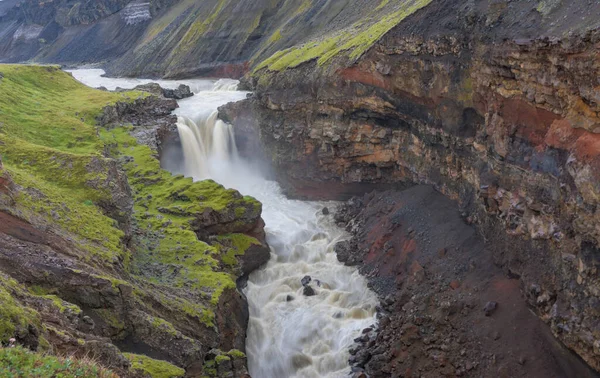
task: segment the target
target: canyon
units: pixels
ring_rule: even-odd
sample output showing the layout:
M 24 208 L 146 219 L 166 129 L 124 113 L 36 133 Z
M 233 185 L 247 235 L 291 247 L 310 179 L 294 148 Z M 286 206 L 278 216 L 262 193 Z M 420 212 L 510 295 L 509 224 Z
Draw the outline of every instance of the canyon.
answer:
M 0 1 L 0 62 L 31 61 L 73 65 L 99 63 L 109 75 L 175 78 L 206 76 L 241 78 L 240 88 L 251 92 L 246 99 L 219 107 L 219 118 L 232 125 L 241 157 L 267 167 L 289 197 L 307 200 L 350 200 L 331 216 L 351 235 L 336 246 L 337 259 L 363 273 L 381 300 L 378 327 L 368 327 L 349 353 L 355 376 L 389 377 L 406 376 L 596 376 L 600 368 L 600 280 L 597 273 L 600 262 L 600 30 L 600 3 L 585 1 L 418 0 L 369 2 L 332 1 L 100 1 L 97 6 L 66 0 L 49 3 Z M 123 267 L 77 267 L 68 238 L 38 231 L 49 227 L 15 209 L 14 198 L 23 188 L 9 172 L 23 154 L 13 151 L 13 160 L 9 159 L 0 183 L 3 204 L 4 266 L 29 275 L 12 277 L 31 286 L 47 283 L 45 274 L 10 251 L 27 246 L 34 257 L 42 252 L 78 280 L 120 297 L 117 312 L 153 316 L 171 323 L 190 342 L 202 340 L 197 356 L 181 355 L 171 348 L 155 358 L 173 361 L 191 376 L 203 370 L 191 360 L 234 361 L 218 374 L 245 374 L 245 359 L 228 350 L 244 350 L 246 319 L 215 318 L 217 332 L 190 327 L 189 320 L 142 306 L 135 298 L 157 297 L 144 292 L 146 286 L 112 286 L 93 275 L 84 279 L 75 271 L 97 269 L 110 276 L 123 277 Z M 109 126 L 133 123 L 135 127 L 153 125 L 153 155 L 161 155 L 161 142 L 176 139 L 171 105 L 138 101 L 105 109 L 100 124 Z M 197 237 L 212 243 L 217 234 L 242 233 L 258 239 L 253 270 L 268 260 L 259 209 L 231 194 L 246 211 L 240 227 L 237 209 L 200 218 L 193 222 Z M 124 240 L 136 241 L 136 220 L 131 218 L 132 206 L 149 206 L 143 198 L 133 199 L 113 162 L 93 164 L 110 176 L 110 190 L 122 189 L 96 204 L 124 230 Z M 97 337 L 125 336 L 117 346 L 125 348 L 129 337 L 140 338 L 155 348 L 165 343 L 145 336 L 143 322 L 132 316 Z M 232 285 L 213 312 L 232 311 L 243 314 L 248 310 L 239 290 Z M 52 281 L 62 298 L 84 306 L 83 297 Z M 29 304 L 34 300 L 7 278 L 9 292 Z M 144 170 L 126 170 L 129 181 L 144 183 Z M 20 343 L 33 347 L 35 331 L 20 332 Z M 127 164 L 127 154 L 107 143 L 104 148 Z M 238 276 L 247 275 L 243 261 L 225 271 Z M 191 205 L 186 216 L 198 217 Z

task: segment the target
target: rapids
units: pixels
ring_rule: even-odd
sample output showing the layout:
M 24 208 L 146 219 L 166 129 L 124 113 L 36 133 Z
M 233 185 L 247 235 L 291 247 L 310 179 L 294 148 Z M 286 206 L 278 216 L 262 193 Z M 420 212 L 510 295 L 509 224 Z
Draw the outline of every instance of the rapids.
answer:
M 177 126 L 182 144 L 184 160 L 177 162 L 177 171 L 199 180 L 210 178 L 226 186 L 255 197 L 263 203 L 263 215 L 266 225 L 267 240 L 271 248 L 271 259 L 267 265 L 252 274 L 244 291 L 248 299 L 250 315 L 246 346 L 250 373 L 254 378 L 319 377 L 343 377 L 349 374 L 349 349 L 362 330 L 376 322 L 375 313 L 377 298 L 355 268 L 347 267 L 338 262 L 333 247 L 347 235 L 333 223 L 332 217 L 323 215 L 323 206 L 332 208 L 336 204 L 290 200 L 285 197 L 277 183 L 263 178 L 258 170 L 248 164 L 238 155 L 232 127 L 217 119 L 217 107 L 231 101 L 238 101 L 246 97 L 246 92 L 236 91 L 237 82 L 225 78 L 217 81 L 196 79 L 177 81 L 155 80 L 163 87 L 174 88 L 183 83 L 190 86 L 195 96 L 179 101 Z M 130 88 L 153 80 L 104 78 L 102 70 L 81 69 L 71 71 L 75 78 L 92 87 Z M 309 297 L 303 295 L 302 278 L 307 275 L 313 278 L 311 285 L 317 295 Z

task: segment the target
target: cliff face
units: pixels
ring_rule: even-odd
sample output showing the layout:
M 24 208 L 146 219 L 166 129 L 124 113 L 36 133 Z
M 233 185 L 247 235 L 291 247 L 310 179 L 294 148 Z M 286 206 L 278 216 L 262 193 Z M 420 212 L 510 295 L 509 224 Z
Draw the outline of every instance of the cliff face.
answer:
M 330 48 L 324 46 L 317 54 L 290 66 L 282 56 L 274 56 L 247 80 L 257 93 L 250 100 L 221 109 L 224 117 L 234 122 L 248 141 L 254 133 L 291 193 L 304 197 L 339 197 L 364 189 L 367 184 L 411 185 L 417 183 L 429 184 L 461 204 L 467 222 L 478 224 L 494 253 L 494 261 L 513 277 L 520 277 L 522 292 L 541 319 L 549 324 L 555 336 L 596 369 L 600 369 L 597 303 L 600 299 L 598 268 L 600 221 L 597 209 L 600 196 L 600 81 L 598 14 L 600 5 L 581 2 L 435 1 L 405 18 L 366 53 L 355 59 L 327 58 Z
M 124 377 L 147 377 L 169 370 L 172 376 L 210 376 L 243 375 L 246 371 L 244 349 L 248 317 L 246 299 L 237 289 L 237 281 L 268 260 L 269 248 L 265 245 L 260 202 L 211 181 L 198 182 L 163 171 L 157 158 L 161 137 L 174 128 L 176 102 L 141 92 L 113 93 L 87 88 L 56 67 L 5 65 L 0 67 L 0 154 L 0 328 L 0 346 L 6 346 L 11 338 L 32 350 L 81 357 L 88 356 Z

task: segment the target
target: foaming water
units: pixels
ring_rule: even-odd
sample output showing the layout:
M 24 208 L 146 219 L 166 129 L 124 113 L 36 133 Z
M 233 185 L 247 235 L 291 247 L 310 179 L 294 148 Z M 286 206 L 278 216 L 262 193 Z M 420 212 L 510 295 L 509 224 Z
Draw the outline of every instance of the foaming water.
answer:
M 181 83 L 190 85 L 196 96 L 179 101 L 180 107 L 176 112 L 185 160 L 180 171 L 196 179 L 211 178 L 227 187 L 238 189 L 241 193 L 254 196 L 263 203 L 263 215 L 266 225 L 267 240 L 271 247 L 271 259 L 266 266 L 251 274 L 245 293 L 249 301 L 250 319 L 246 346 L 250 373 L 255 378 L 318 377 L 346 377 L 350 370 L 348 365 L 349 349 L 362 330 L 375 322 L 376 295 L 367 288 L 366 280 L 354 269 L 338 263 L 333 246 L 347 235 L 333 223 L 332 219 L 322 214 L 323 206 L 335 207 L 333 203 L 308 202 L 291 200 L 285 197 L 277 183 L 265 180 L 257 170 L 247 164 L 238 156 L 231 126 L 217 119 L 216 107 L 229 102 L 244 99 L 247 93 L 235 91 L 238 82 L 223 79 L 218 81 L 198 80 L 175 82 L 158 81 L 165 87 L 175 87 Z M 131 88 L 142 83 L 134 79 L 109 79 L 100 77 L 102 70 L 77 70 L 72 73 L 77 79 L 91 86 Z M 304 296 L 301 280 L 306 275 L 312 276 L 315 296 Z

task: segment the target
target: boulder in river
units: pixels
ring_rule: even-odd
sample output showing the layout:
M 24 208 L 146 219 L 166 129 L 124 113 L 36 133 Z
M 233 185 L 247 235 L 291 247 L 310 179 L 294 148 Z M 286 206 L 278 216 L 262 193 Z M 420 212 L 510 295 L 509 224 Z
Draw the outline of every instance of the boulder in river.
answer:
M 309 285 L 305 285 L 304 287 L 303 294 L 306 296 L 312 296 L 316 295 L 316 294 L 313 288 Z
M 190 97 L 192 97 L 194 94 L 187 85 L 181 84 L 175 89 L 167 89 L 163 88 L 163 95 L 165 98 L 169 98 L 178 100 Z
M 310 276 L 306 276 L 301 279 L 302 286 L 303 285 L 305 287 L 311 282 L 312 278 Z

